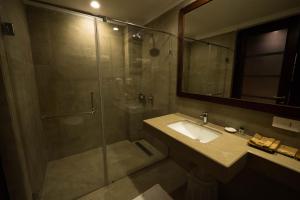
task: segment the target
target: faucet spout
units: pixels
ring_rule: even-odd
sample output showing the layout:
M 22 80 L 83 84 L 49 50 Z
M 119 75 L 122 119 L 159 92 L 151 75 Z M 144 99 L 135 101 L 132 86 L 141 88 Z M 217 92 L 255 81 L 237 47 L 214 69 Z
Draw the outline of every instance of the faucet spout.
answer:
M 207 124 L 208 120 L 208 113 L 207 112 L 203 112 L 200 116 L 201 119 L 203 119 L 204 124 Z

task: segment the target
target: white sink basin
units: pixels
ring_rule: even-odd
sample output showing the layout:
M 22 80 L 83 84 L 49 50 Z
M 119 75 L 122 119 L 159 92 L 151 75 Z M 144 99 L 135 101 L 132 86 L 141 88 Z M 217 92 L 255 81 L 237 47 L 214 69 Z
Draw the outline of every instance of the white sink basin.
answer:
M 168 125 L 168 127 L 190 138 L 195 140 L 199 140 L 202 143 L 207 143 L 214 140 L 219 137 L 220 133 L 211 129 L 205 127 L 189 121 L 185 120 L 183 121 L 181 121 L 173 123 Z

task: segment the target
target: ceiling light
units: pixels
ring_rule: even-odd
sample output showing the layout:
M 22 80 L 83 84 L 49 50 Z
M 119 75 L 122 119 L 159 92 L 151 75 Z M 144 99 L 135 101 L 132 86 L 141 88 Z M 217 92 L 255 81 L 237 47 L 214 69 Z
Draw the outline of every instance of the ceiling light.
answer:
M 119 31 L 119 28 L 117 27 L 113 27 L 114 32 L 115 31 Z
M 100 3 L 97 1 L 91 1 L 90 5 L 92 8 L 99 9 L 100 7 Z

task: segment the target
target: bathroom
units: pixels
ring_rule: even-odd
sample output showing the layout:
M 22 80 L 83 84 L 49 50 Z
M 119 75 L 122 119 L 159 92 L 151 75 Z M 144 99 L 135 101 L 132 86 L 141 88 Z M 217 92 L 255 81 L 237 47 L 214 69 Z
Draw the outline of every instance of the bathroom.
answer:
M 288 0 L 275 2 L 271 0 L 230 0 L 188 0 L 144 1 L 130 0 L 126 1 L 110 0 L 0 0 L 1 37 L 0 42 L 1 95 L 0 182 L 0 199 L 23 200 L 84 200 L 103 199 L 107 200 L 170 199 L 180 200 L 241 199 L 298 199 L 300 194 L 299 180 L 300 176 L 300 101 L 299 97 L 300 63 L 297 59 L 300 41 L 300 1 Z M 271 141 L 270 145 L 259 145 Z

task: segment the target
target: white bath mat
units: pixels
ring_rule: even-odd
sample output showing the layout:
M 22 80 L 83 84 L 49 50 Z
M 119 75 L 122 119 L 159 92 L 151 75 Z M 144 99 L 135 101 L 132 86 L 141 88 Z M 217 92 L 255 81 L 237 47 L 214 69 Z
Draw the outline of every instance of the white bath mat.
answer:
M 146 191 L 142 194 L 132 200 L 173 200 L 165 190 L 158 184 L 155 185 Z

